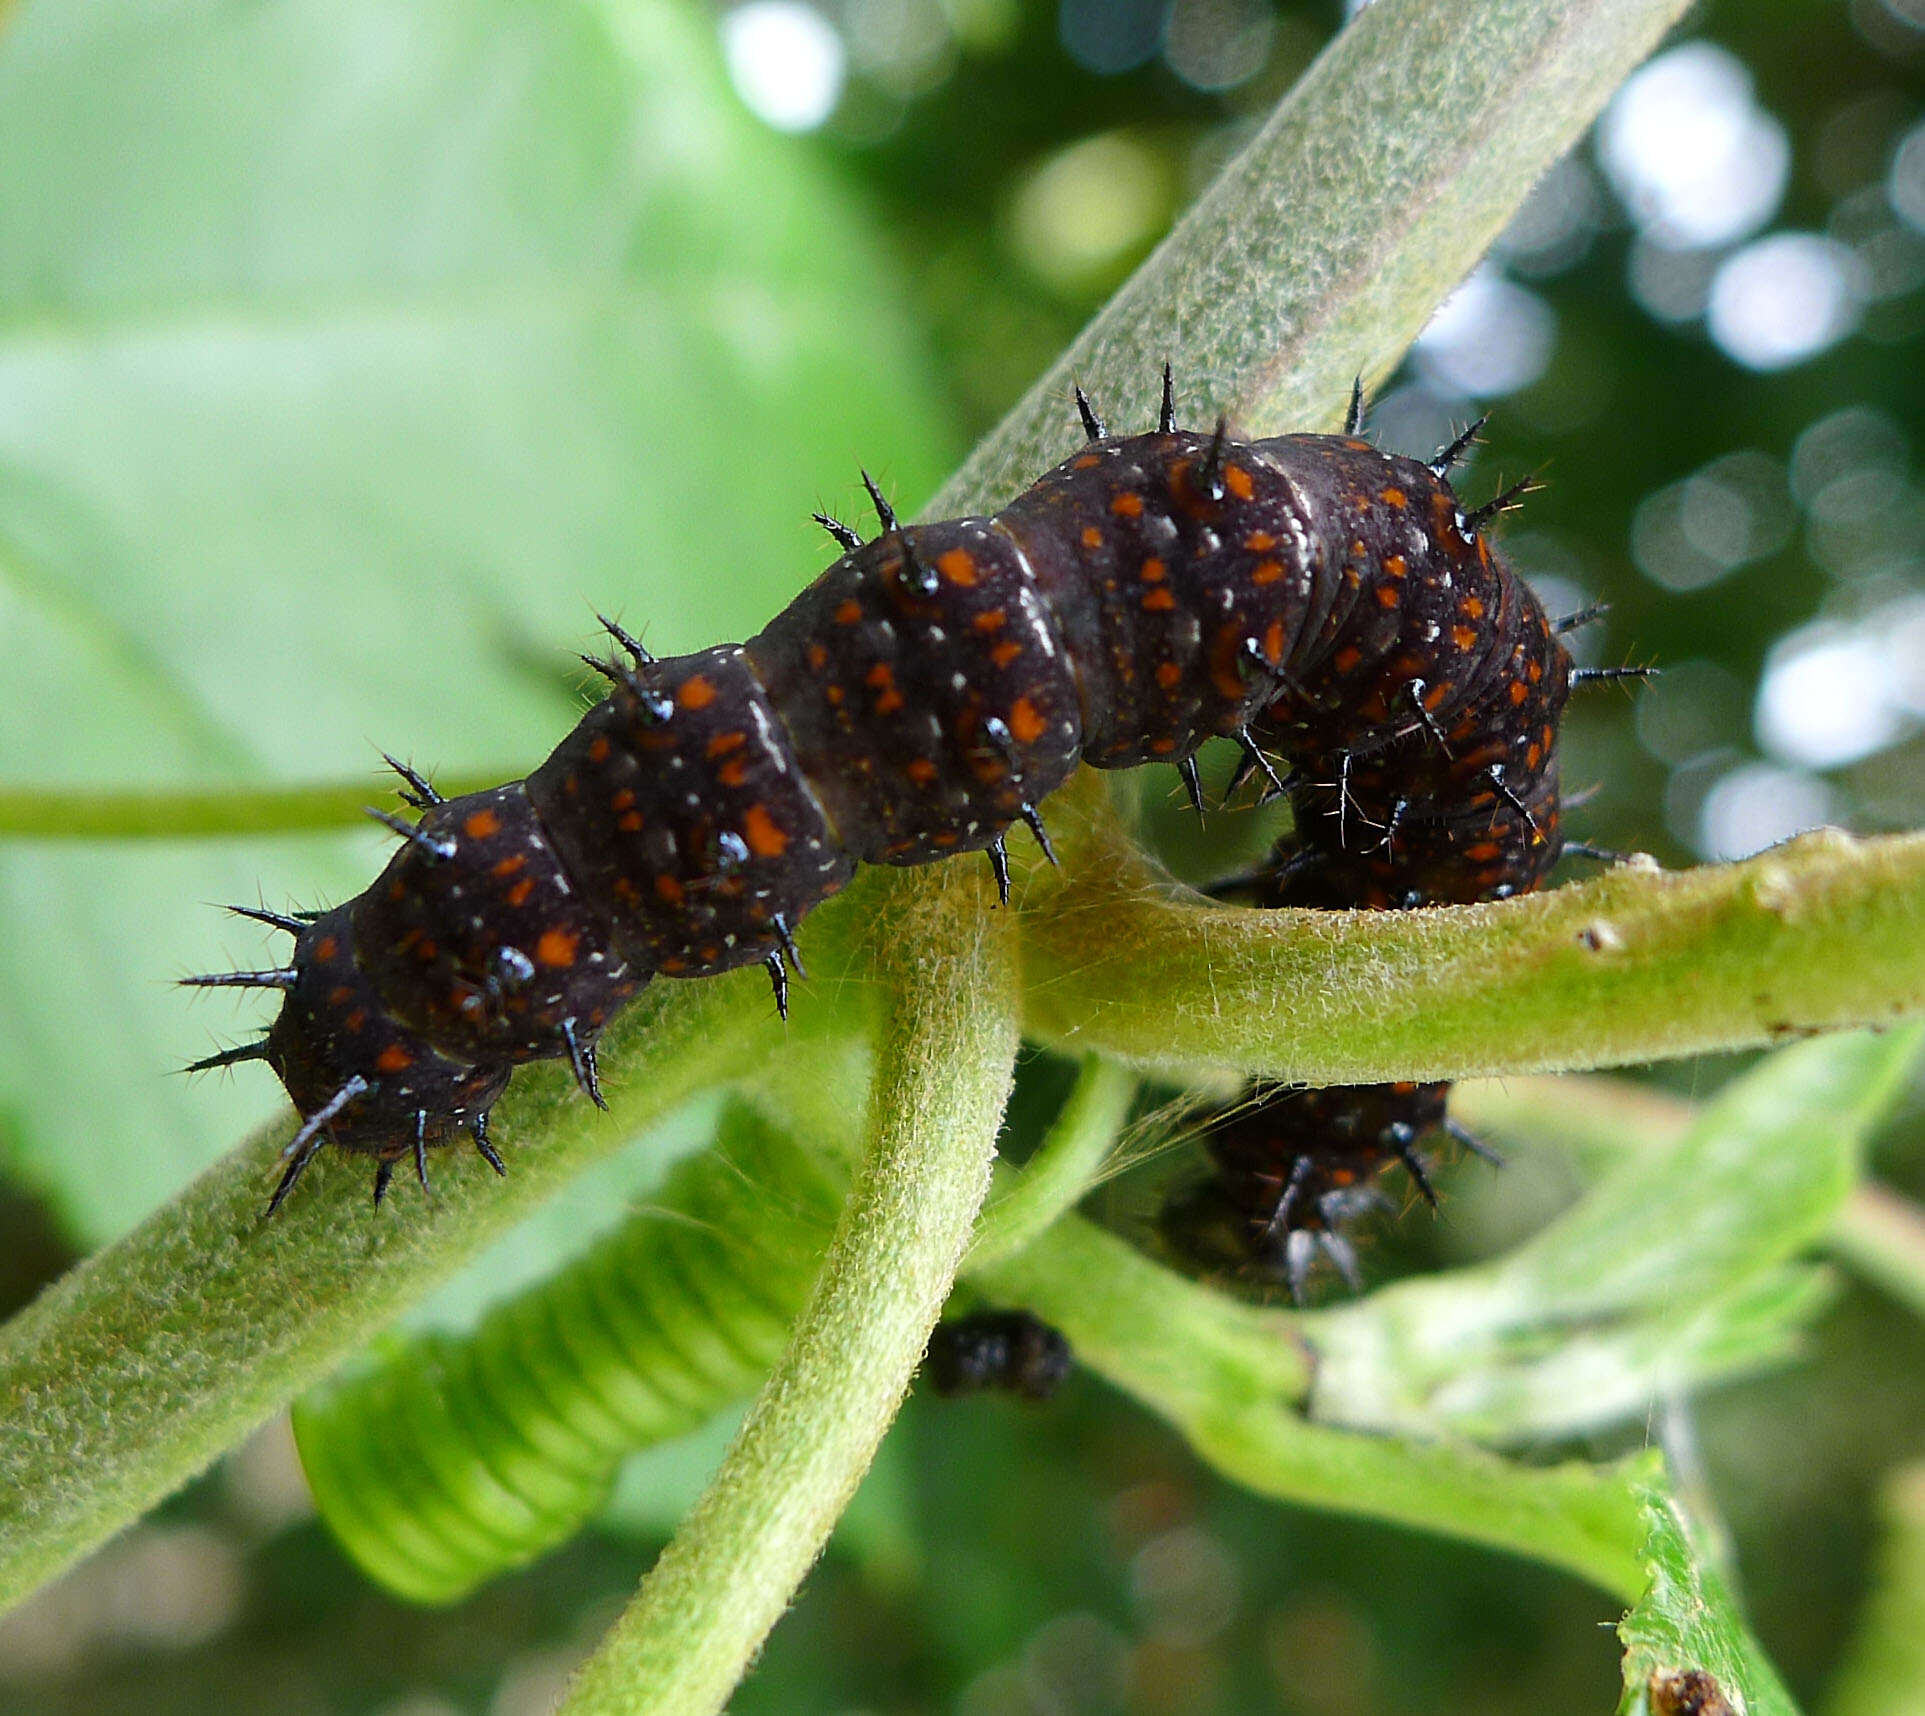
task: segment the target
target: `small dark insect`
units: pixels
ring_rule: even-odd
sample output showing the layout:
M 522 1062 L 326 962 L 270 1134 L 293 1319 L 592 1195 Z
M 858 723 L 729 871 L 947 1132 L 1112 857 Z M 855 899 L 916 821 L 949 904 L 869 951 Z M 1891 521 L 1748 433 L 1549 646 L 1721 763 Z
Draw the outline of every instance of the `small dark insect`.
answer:
M 401 840 L 385 871 L 356 898 L 321 914 L 237 909 L 294 939 L 285 965 L 185 981 L 279 991 L 282 1008 L 262 1037 L 198 1061 L 195 1070 L 267 1061 L 301 1113 L 270 1213 L 327 1144 L 374 1158 L 377 1202 L 404 1161 L 426 1187 L 428 1152 L 466 1133 L 499 1173 L 487 1115 L 521 1062 L 565 1058 L 588 1099 L 603 1103 L 595 1049 L 608 1021 L 655 975 L 693 979 L 761 963 L 785 1017 L 791 976 L 804 976 L 794 926 L 866 863 L 909 865 L 982 850 L 1008 898 L 1007 830 L 1020 821 L 1054 862 L 1038 806 L 1083 761 L 1107 770 L 1164 760 L 1200 801 L 1194 755 L 1209 738 L 1226 735 L 1298 811 L 1298 841 L 1263 880 L 1264 903 L 1385 908 L 1528 891 L 1559 856 L 1556 725 L 1574 671 L 1550 621 L 1482 533 L 1516 491 L 1467 513 L 1446 479 L 1468 433 L 1427 464 L 1383 453 L 1351 432 L 1247 441 L 1177 430 L 1168 371 L 1156 431 L 1115 438 L 1080 400 L 1088 445 L 993 516 L 904 525 L 870 481 L 881 533 L 869 542 L 825 518 L 842 556 L 750 641 L 657 660 L 613 621 L 614 660 L 589 660 L 611 690 L 527 779 L 446 801 L 407 764 L 393 763 L 414 819 L 374 812 Z M 1229 1172 L 1219 1188 L 1260 1261 L 1290 1232 L 1341 1227 L 1327 1187 L 1280 1158 L 1280 1174 Z M 1403 1142 L 1377 1140 L 1379 1156 L 1414 1162 Z
M 932 1332 L 923 1367 L 936 1393 L 946 1398 L 995 1388 L 1038 1403 L 1050 1397 L 1067 1377 L 1072 1367 L 1071 1350 L 1061 1333 L 1024 1310 L 986 1310 L 942 1322 Z
M 1652 1716 L 1735 1716 L 1734 1708 L 1713 1676 L 1701 1669 L 1653 1672 L 1648 1685 L 1648 1698 Z

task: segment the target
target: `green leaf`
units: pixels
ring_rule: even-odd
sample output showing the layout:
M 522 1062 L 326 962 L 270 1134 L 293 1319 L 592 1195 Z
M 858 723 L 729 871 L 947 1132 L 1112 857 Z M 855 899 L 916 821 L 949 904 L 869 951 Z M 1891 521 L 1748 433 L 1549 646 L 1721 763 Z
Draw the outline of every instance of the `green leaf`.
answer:
M 1819 1278 L 1784 1266 L 1825 1240 L 1862 1174 L 1865 1140 L 1904 1084 L 1925 1034 L 1912 1027 L 1882 1035 L 1861 1033 L 1806 1043 L 1768 1058 L 1727 1086 L 1672 1149 L 1630 1154 L 1568 1212 L 1497 1263 L 1399 1285 L 1307 1320 L 1307 1336 L 1320 1359 L 1316 1412 L 1333 1423 L 1434 1432 L 1440 1426 L 1497 1444 L 1573 1434 L 1644 1412 L 1658 1396 L 1783 1357 L 1794 1334 L 1826 1300 Z
M 1618 1716 L 1796 1716 L 1798 1709 L 1744 1623 L 1721 1575 L 1697 1545 L 1679 1507 L 1660 1483 L 1642 1485 L 1638 1498 L 1645 1532 L 1639 1556 L 1649 1577 L 1648 1589 L 1618 1628 L 1624 1647 L 1624 1694 Z M 1709 1700 L 1715 1695 L 1726 1700 L 1722 1706 Z
M 709 13 L 663 0 L 573 0 L 532 8 L 500 0 L 296 1 L 267 8 L 87 0 L 26 10 L 0 38 L 0 624 L 12 665 L 0 757 L 7 787 L 234 789 L 364 779 L 364 802 L 378 800 L 376 743 L 438 769 L 503 778 L 527 770 L 572 721 L 597 605 L 674 650 L 752 632 L 823 560 L 809 508 L 850 494 L 862 455 L 907 502 L 925 495 L 945 463 L 932 394 L 882 247 L 806 145 L 776 138 L 742 112 L 722 78 Z M 190 1082 L 162 1076 L 252 1020 L 222 999 L 188 1008 L 167 982 L 183 972 L 261 962 L 262 941 L 207 910 L 208 902 L 343 898 L 379 863 L 379 838 L 128 851 L 12 845 L 0 854 L 0 1104 L 13 1116 L 12 1167 L 54 1198 L 83 1242 L 119 1232 L 279 1100 L 268 1077 Z

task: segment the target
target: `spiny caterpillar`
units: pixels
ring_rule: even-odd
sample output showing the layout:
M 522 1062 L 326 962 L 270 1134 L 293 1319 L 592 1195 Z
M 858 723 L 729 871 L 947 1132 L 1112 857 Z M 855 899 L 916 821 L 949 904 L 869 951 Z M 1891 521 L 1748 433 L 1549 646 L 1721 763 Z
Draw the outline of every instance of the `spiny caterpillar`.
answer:
M 922 1368 L 936 1394 L 946 1398 L 995 1389 L 1038 1403 L 1052 1396 L 1073 1368 L 1070 1347 L 1062 1334 L 1027 1311 L 987 1309 L 945 1320 L 932 1332 Z
M 374 1158 L 377 1202 L 403 1159 L 426 1186 L 426 1153 L 466 1132 L 498 1173 L 487 1117 L 517 1064 L 566 1057 L 587 1097 L 601 1104 L 595 1045 L 609 1021 L 655 974 L 694 979 L 761 962 L 785 1016 L 796 924 L 866 863 L 910 865 L 983 850 L 1007 899 L 1006 831 L 1020 820 L 1055 861 L 1037 806 L 1084 761 L 1105 770 L 1168 761 L 1201 808 L 1196 751 L 1217 735 L 1237 740 L 1247 769 L 1294 798 L 1305 859 L 1278 868 L 1279 902 L 1385 907 L 1524 891 L 1559 857 L 1556 722 L 1576 671 L 1536 600 L 1483 533 L 1515 491 L 1466 513 L 1447 481 L 1471 431 L 1425 465 L 1358 439 L 1359 392 L 1345 433 L 1244 440 L 1177 430 L 1168 368 L 1155 432 L 1112 438 L 1078 390 L 1088 445 L 992 516 L 903 525 L 865 473 L 882 529 L 872 541 L 821 515 L 844 554 L 750 641 L 658 660 L 612 621 L 617 660 L 585 659 L 613 688 L 527 779 L 449 800 L 393 759 L 416 819 L 372 812 L 402 838 L 385 871 L 355 899 L 316 914 L 234 908 L 295 938 L 287 965 L 184 980 L 282 991 L 281 1012 L 261 1038 L 198 1061 L 192 1071 L 265 1059 L 301 1113 L 270 1214 L 327 1143 Z M 1256 1221 L 1249 1196 L 1225 1183 L 1257 1249 L 1325 1207 L 1303 1186 Z

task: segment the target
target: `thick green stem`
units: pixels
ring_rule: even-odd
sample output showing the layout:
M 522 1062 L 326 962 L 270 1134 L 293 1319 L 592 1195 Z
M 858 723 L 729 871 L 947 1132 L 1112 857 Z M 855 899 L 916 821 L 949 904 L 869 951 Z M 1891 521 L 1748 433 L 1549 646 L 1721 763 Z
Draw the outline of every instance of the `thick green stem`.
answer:
M 1688 8 L 1688 0 L 1377 0 L 1343 29 L 1251 143 L 939 495 L 938 510 L 953 512 L 1010 496 L 1062 455 L 1071 383 L 1093 387 L 1112 424 L 1147 427 L 1155 421 L 1160 360 L 1173 363 L 1184 421 L 1207 424 L 1221 411 L 1251 434 L 1337 426 L 1354 377 L 1385 378 L 1441 299 L 1469 272 L 1546 170 L 1576 142 L 1618 84 Z
M 146 1510 L 336 1365 L 343 1356 L 593 1160 L 702 1087 L 742 1070 L 780 1042 L 762 1023 L 766 991 L 736 981 L 660 987 L 619 1024 L 619 1037 L 641 1043 L 606 1083 L 614 1114 L 597 1115 L 553 1067 L 521 1078 L 499 1110 L 509 1177 L 500 1181 L 473 1155 L 438 1166 L 433 1200 L 394 1199 L 371 1213 L 365 1195 L 339 1196 L 341 1180 L 364 1181 L 367 1162 L 332 1151 L 310 1170 L 301 1191 L 271 1222 L 261 1215 L 290 1123 L 273 1124 L 127 1236 L 63 1278 L 0 1333 L 0 1608 Z M 540 1149 L 515 1149 L 508 1139 L 540 1137 Z
M 1096 856 L 1032 913 L 1024 946 L 1029 1032 L 1073 1052 L 1103 1051 L 1142 1063 L 1221 1064 L 1317 1084 L 1361 1083 L 1389 1077 L 1444 1078 L 1607 1065 L 1775 1042 L 1828 1030 L 1887 1023 L 1925 1010 L 1925 835 L 1860 840 L 1825 829 L 1741 863 L 1671 873 L 1633 863 L 1585 884 L 1506 903 L 1403 913 L 1226 910 L 1171 897 L 1120 844 Z
M 779 1363 L 710 1488 L 642 1586 L 640 1595 L 578 1677 L 564 1706 L 567 1716 L 686 1716 L 719 1710 L 819 1552 L 893 1416 L 948 1291 L 985 1193 L 1018 1043 L 1014 915 L 990 910 L 985 875 L 950 866 L 899 880 L 893 889 L 905 908 L 876 935 L 895 1005 L 882 1043 L 865 1159 L 818 1281 Z

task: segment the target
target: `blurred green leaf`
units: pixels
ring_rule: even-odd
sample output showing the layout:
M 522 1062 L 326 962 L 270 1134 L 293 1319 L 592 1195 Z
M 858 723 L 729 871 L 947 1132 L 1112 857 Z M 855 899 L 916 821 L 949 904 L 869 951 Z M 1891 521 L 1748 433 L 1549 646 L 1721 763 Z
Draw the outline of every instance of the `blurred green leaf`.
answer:
M 1726 1087 L 1673 1149 L 1629 1155 L 1568 1213 L 1493 1265 L 1408 1282 L 1309 1319 L 1308 1337 L 1321 1359 L 1315 1410 L 1331 1422 L 1380 1428 L 1452 1428 L 1497 1444 L 1574 1433 L 1643 1412 L 1655 1397 L 1780 1358 L 1825 1299 L 1819 1280 L 1786 1264 L 1825 1238 L 1862 1173 L 1864 1142 L 1904 1085 L 1925 1033 L 1912 1028 L 1815 1040 L 1773 1055 Z
M 673 650 L 752 632 L 822 560 L 808 510 L 850 495 L 859 454 L 911 505 L 949 462 L 927 378 L 882 245 L 806 146 L 774 137 L 739 108 L 722 77 L 707 14 L 655 0 L 577 0 L 536 9 L 495 0 L 152 6 L 88 0 L 27 9 L 0 38 L 0 625 L 11 663 L 0 777 L 11 789 L 276 786 L 374 775 L 378 742 L 437 769 L 522 773 L 570 723 L 596 605 Z M 271 1082 L 164 1079 L 246 1018 L 222 1004 L 188 1009 L 165 981 L 182 972 L 258 961 L 259 942 L 205 910 L 206 901 L 340 897 L 361 883 L 382 847 L 363 838 L 136 852 L 14 846 L 1 850 L 0 1101 L 15 1117 L 11 1161 L 90 1242 L 122 1229 L 276 1101 Z

